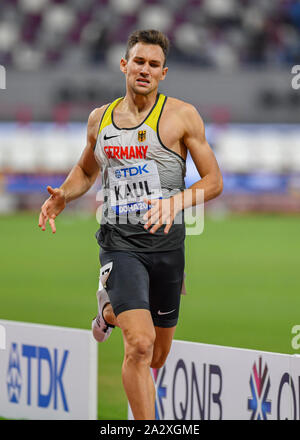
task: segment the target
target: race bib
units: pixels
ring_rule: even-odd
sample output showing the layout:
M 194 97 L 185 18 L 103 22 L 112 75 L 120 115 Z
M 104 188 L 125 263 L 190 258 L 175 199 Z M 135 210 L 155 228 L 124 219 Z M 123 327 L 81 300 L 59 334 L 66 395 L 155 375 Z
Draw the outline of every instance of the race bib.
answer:
M 138 211 L 146 211 L 149 207 L 142 199 L 155 199 L 162 198 L 162 194 L 160 180 L 157 168 L 155 161 L 151 160 L 152 161 L 139 162 L 130 166 L 126 166 L 112 167 L 108 168 L 108 172 L 110 193 L 110 200 L 111 208 L 119 215 L 125 214 Z

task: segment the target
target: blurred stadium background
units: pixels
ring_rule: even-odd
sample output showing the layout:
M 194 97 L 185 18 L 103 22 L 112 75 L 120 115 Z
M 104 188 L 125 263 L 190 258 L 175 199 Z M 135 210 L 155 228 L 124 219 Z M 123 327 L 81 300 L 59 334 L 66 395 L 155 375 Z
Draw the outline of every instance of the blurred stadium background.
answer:
M 300 63 L 300 2 L 295 0 L 88 0 L 2 0 L 0 7 L 0 64 L 6 68 L 6 90 L 0 90 L 0 206 L 1 262 L 1 318 L 73 327 L 88 328 L 96 310 L 95 294 L 99 267 L 97 246 L 95 238 L 98 182 L 85 196 L 70 205 L 57 221 L 57 236 L 41 232 L 37 226 L 39 209 L 46 196 L 46 184 L 58 187 L 77 160 L 85 144 L 87 118 L 91 110 L 124 94 L 124 81 L 119 69 L 119 60 L 124 54 L 128 34 L 138 28 L 156 28 L 166 33 L 171 41 L 168 76 L 160 89 L 164 93 L 190 102 L 197 107 L 206 124 L 207 137 L 216 155 L 224 177 L 224 192 L 218 199 L 206 205 L 204 234 L 187 237 L 186 267 L 188 296 L 182 299 L 181 319 L 175 337 L 179 339 L 291 353 L 291 327 L 299 323 L 299 246 L 300 180 L 300 91 L 292 88 L 292 66 Z M 120 332 L 115 331 L 109 342 L 99 348 L 99 419 L 123 419 L 127 417 L 126 399 L 121 384 L 122 342 Z M 188 160 L 187 186 L 199 178 L 192 163 Z

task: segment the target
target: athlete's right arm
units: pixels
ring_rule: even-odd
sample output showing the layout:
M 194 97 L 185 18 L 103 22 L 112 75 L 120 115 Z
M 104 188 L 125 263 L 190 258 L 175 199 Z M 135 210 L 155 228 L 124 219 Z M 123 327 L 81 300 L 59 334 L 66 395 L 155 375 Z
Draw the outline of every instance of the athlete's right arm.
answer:
M 78 162 L 73 168 L 60 188 L 53 188 L 50 186 L 47 187 L 50 196 L 42 206 L 39 218 L 39 226 L 45 231 L 47 220 L 54 234 L 56 232 L 55 219 L 65 207 L 67 203 L 77 198 L 78 198 L 89 190 L 95 181 L 99 172 L 99 166 L 94 155 L 94 148 L 96 143 L 99 126 L 100 121 L 106 107 L 107 106 L 103 106 L 94 110 L 93 110 L 89 116 L 87 127 L 87 141 L 86 146 Z

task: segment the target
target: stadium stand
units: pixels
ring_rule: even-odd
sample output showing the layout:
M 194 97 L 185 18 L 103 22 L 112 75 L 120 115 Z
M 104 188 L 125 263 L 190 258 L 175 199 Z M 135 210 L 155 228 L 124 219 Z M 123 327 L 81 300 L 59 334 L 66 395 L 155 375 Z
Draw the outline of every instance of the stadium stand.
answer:
M 21 70 L 35 70 L 44 65 L 53 66 L 71 62 L 75 65 L 84 62 L 93 64 L 105 61 L 110 62 L 115 53 L 119 60 L 119 51 L 115 49 L 123 47 L 130 32 L 137 28 L 159 28 L 169 36 L 172 42 L 170 57 L 181 63 L 192 62 L 204 66 L 212 66 L 219 69 L 236 66 L 250 66 L 296 64 L 300 59 L 299 55 L 300 3 L 295 0 L 210 0 L 180 0 L 176 1 L 140 0 L 87 0 L 83 2 L 79 0 L 3 0 L 1 4 L 0 17 L 0 63 Z

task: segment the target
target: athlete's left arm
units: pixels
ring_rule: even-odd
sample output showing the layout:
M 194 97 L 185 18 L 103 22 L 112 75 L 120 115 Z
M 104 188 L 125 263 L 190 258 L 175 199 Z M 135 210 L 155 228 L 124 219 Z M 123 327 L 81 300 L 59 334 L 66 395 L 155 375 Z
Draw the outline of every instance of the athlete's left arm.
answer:
M 196 109 L 191 104 L 181 104 L 177 111 L 180 112 L 180 124 L 182 124 L 182 138 L 180 139 L 189 151 L 201 178 L 190 187 L 184 191 L 178 193 L 169 199 L 146 201 L 153 207 L 144 215 L 144 220 L 146 220 L 145 229 L 149 229 L 152 224 L 150 232 L 154 233 L 160 228 L 162 224 L 167 224 L 163 232 L 168 233 L 178 212 L 184 209 L 207 201 L 216 197 L 222 192 L 223 186 L 223 182 L 221 172 L 214 154 L 205 137 L 205 129 L 203 121 Z
M 206 139 L 204 123 L 197 110 L 191 104 L 186 104 L 183 109 L 183 114 L 182 119 L 184 126 L 184 134 L 182 140 L 189 152 L 193 160 L 201 178 L 182 193 L 179 193 L 174 196 L 176 206 L 181 204 L 181 209 L 187 208 L 212 199 L 220 195 L 223 189 L 223 181 L 221 172 L 215 156 L 211 148 Z M 204 198 L 203 196 L 199 190 L 204 190 Z M 183 196 L 183 201 L 181 201 Z

